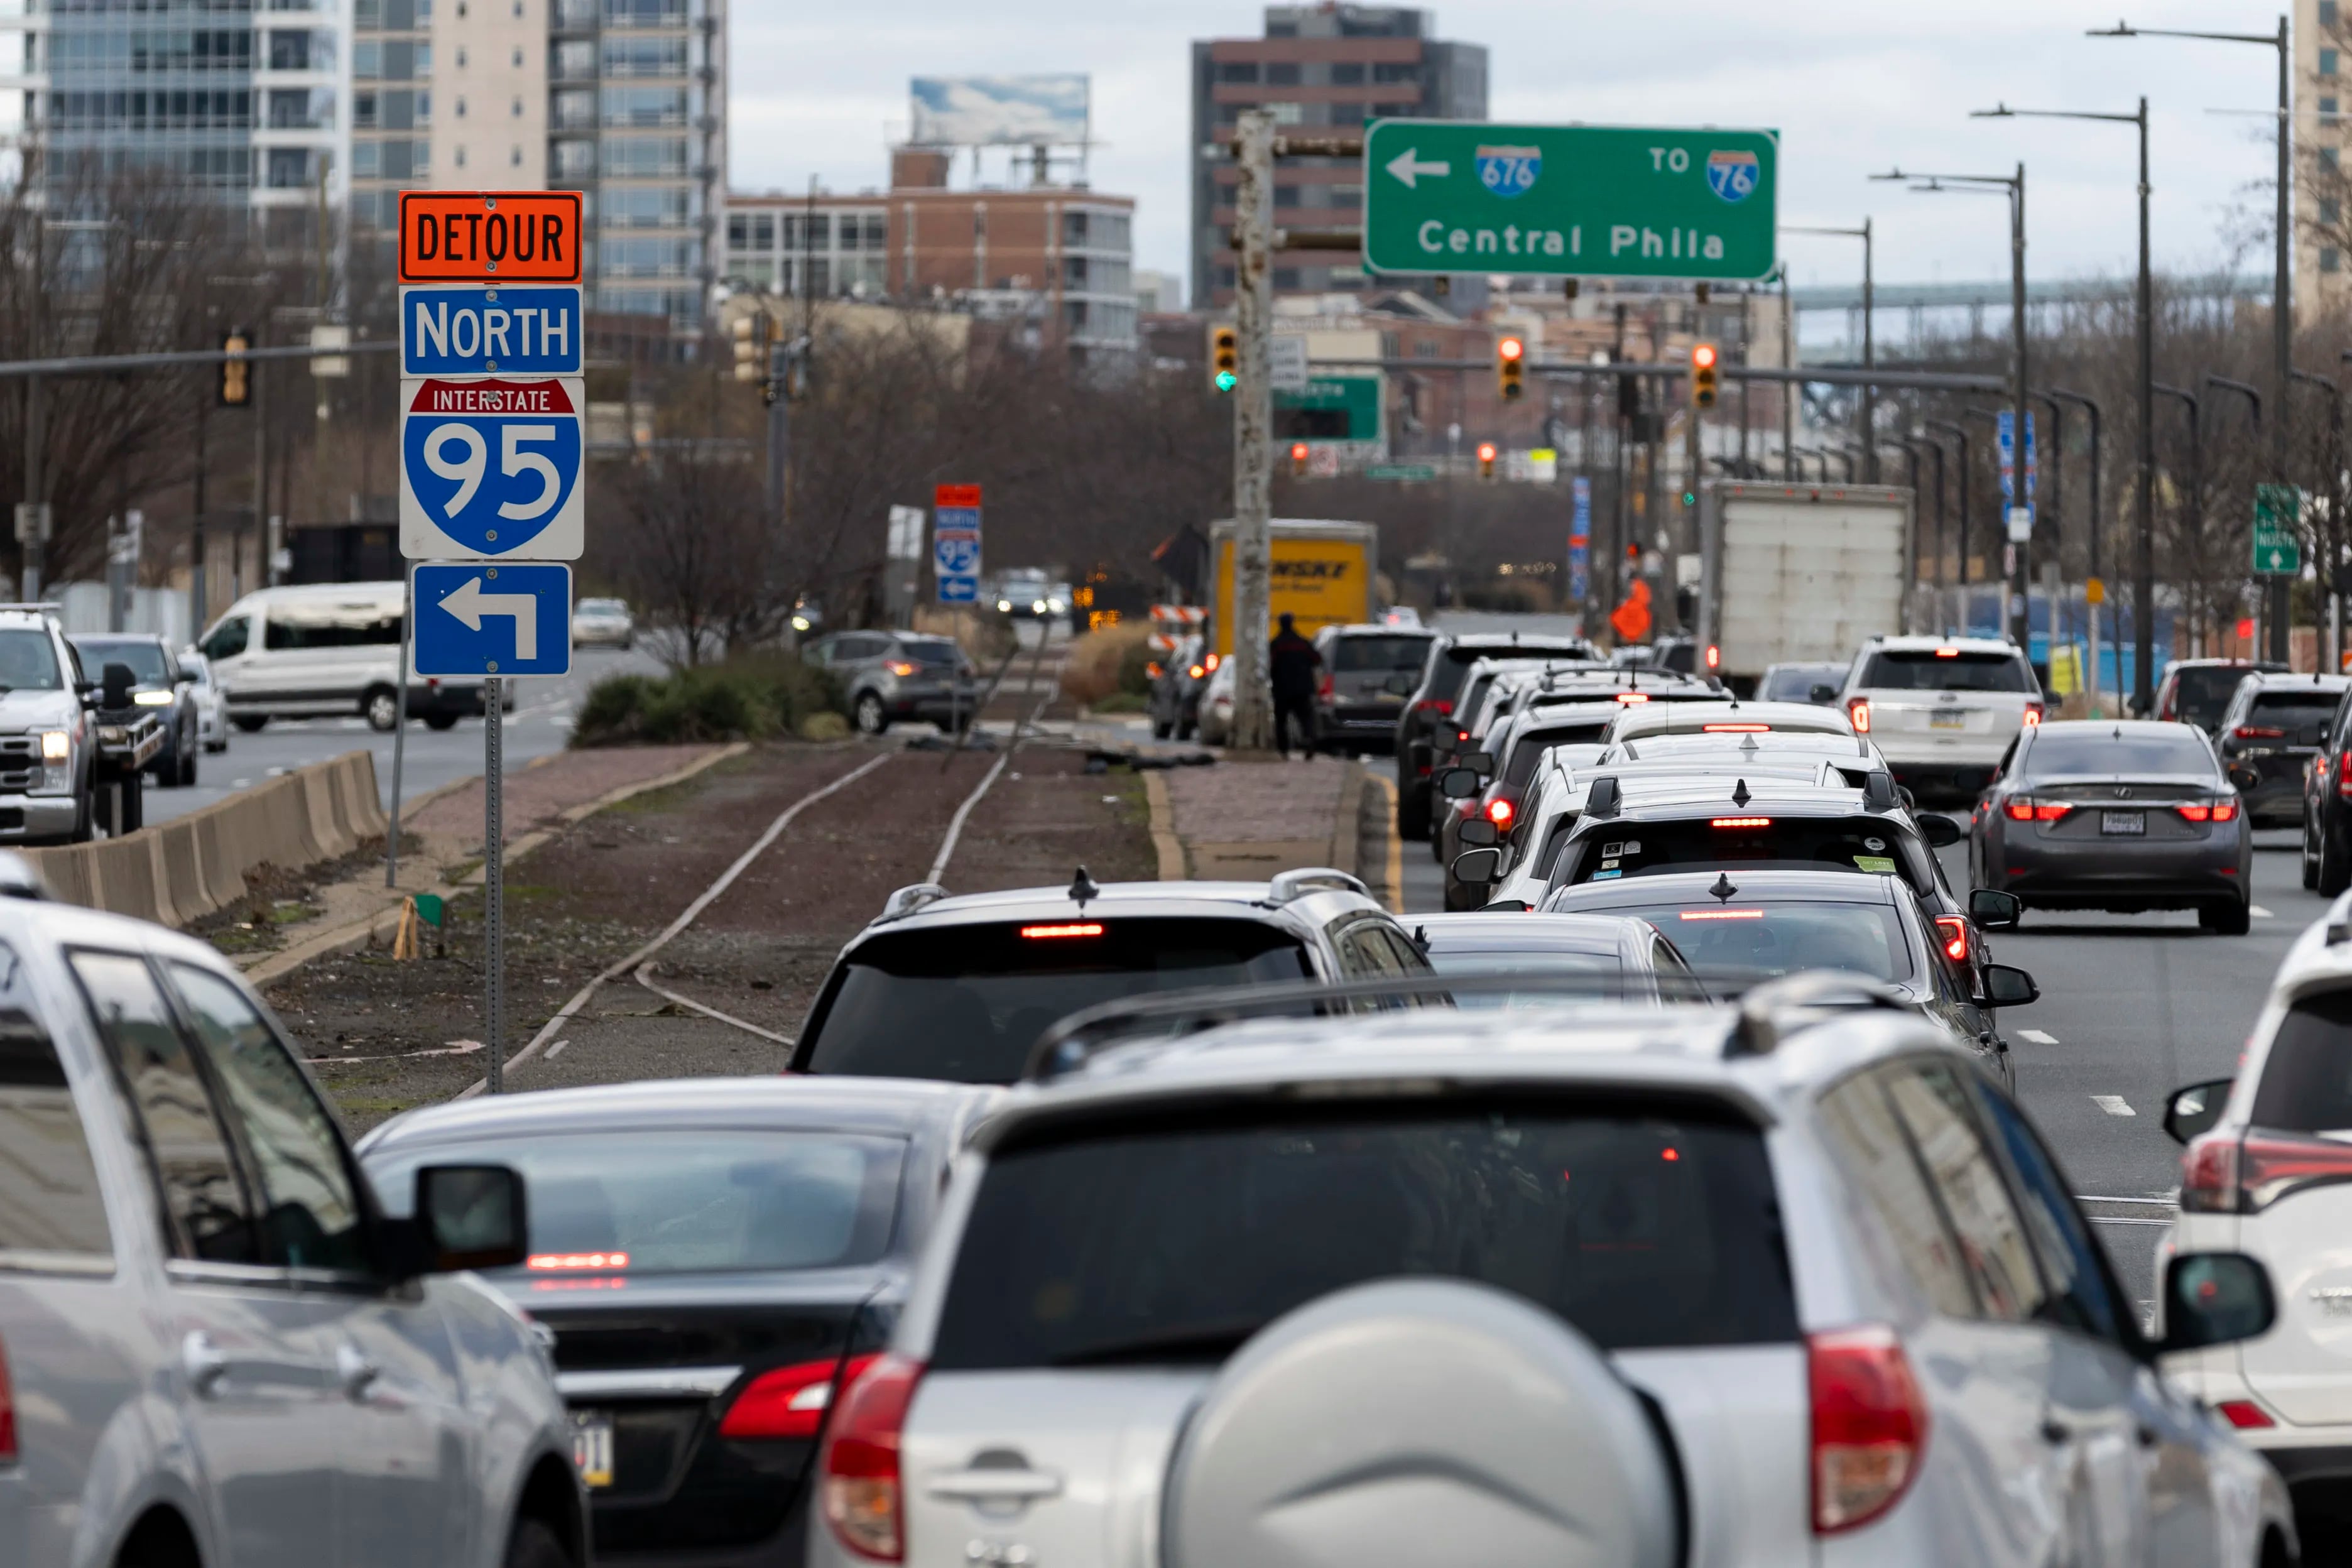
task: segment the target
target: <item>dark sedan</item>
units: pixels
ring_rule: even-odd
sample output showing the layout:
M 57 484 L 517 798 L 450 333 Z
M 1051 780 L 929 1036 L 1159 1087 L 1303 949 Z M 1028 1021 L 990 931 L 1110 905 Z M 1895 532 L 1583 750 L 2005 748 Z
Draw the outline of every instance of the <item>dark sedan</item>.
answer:
M 834 1396 L 886 1342 L 937 1211 L 947 1165 L 968 1124 L 994 1092 L 932 1082 L 772 1078 L 643 1082 L 478 1100 L 412 1112 L 380 1127 L 359 1145 L 360 1159 L 390 1213 L 404 1213 L 418 1165 L 498 1162 L 520 1171 L 527 1185 L 530 1254 L 521 1268 L 488 1272 L 485 1279 L 551 1333 L 557 1381 L 572 1411 L 576 1460 L 590 1496 L 597 1560 L 720 1568 L 800 1564 L 804 1559 L 813 1465 Z
M 2239 767 L 2235 778 L 2252 827 L 2281 827 L 2301 823 L 2305 777 L 2324 746 L 2330 723 L 2352 679 L 2336 675 L 2254 673 L 2244 676 L 2212 732 L 2223 768 Z
M 1370 625 L 1324 627 L 1315 641 L 1323 661 L 1315 704 L 1315 744 L 1323 751 L 1361 753 L 1392 752 L 1405 698 L 1418 682 L 1436 634 L 1424 629 Z
M 107 722 L 126 722 L 152 714 L 163 725 L 164 745 L 148 764 L 149 774 L 160 787 L 190 786 L 197 783 L 201 745 L 194 673 L 181 665 L 163 638 L 150 635 L 79 635 L 70 638 L 89 679 L 97 683 L 109 664 L 129 667 L 133 678 L 131 708 L 119 713 L 101 710 L 99 716 Z
M 1971 871 L 1976 887 L 2008 891 L 2032 909 L 2136 911 L 2194 908 L 2201 928 L 2224 934 L 2245 934 L 2251 920 L 2252 837 L 2242 801 L 2200 731 L 2186 724 L 2132 721 L 2051 721 L 2022 731 L 1974 814 Z

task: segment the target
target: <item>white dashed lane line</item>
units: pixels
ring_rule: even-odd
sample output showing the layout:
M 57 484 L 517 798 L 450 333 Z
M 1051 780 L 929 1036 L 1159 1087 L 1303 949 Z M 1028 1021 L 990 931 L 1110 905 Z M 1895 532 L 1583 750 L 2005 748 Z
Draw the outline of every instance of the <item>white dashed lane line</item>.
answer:
M 2123 1097 L 2113 1095 L 2091 1095 L 2091 1100 L 2106 1114 L 2116 1117 L 2134 1117 L 2137 1113 Z
M 2273 912 L 2259 905 L 2250 906 L 2250 914 L 2252 918 L 2269 919 L 2276 918 Z
M 2059 1042 L 2055 1037 L 2039 1029 L 2020 1029 L 2019 1034 L 2020 1037 L 2031 1043 L 2046 1046 L 2056 1046 Z

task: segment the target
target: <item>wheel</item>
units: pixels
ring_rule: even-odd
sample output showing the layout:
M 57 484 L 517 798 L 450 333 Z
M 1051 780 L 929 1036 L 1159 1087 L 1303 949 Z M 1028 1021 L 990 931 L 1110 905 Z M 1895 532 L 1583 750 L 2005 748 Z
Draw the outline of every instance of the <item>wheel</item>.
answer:
M 1408 840 L 1427 838 L 1430 832 L 1431 804 L 1426 791 L 1409 787 L 1400 791 L 1397 811 L 1397 828 L 1400 838 Z
M 397 727 L 400 718 L 399 694 L 389 687 L 377 687 L 367 691 L 362 699 L 362 711 L 371 729 L 380 732 L 390 732 Z
M 184 737 L 180 750 L 180 760 L 177 783 L 180 787 L 194 787 L 198 781 L 200 750 L 193 734 Z
M 458 721 L 458 715 L 448 713 L 436 713 L 425 717 L 424 721 L 429 730 L 439 731 L 446 731 L 454 728 Z
M 2318 863 L 2313 847 L 2314 837 L 2308 816 L 2301 824 L 2301 851 L 2298 858 L 2301 886 L 2306 890 L 2315 889 L 2318 883 Z
M 1168 721 L 1155 720 L 1152 724 L 1152 733 L 1155 740 L 1165 741 L 1172 738 L 1175 728 L 1173 724 Z
M 2347 856 L 2339 833 L 2323 823 L 2318 834 L 2317 863 L 2314 869 L 2314 889 L 2321 895 L 2331 899 L 2340 895 L 2352 886 L 2352 856 Z
M 121 819 L 119 832 L 125 833 L 135 832 L 143 826 L 143 781 L 138 774 L 125 781 L 121 795 Z
M 79 800 L 76 820 L 67 841 L 73 844 L 86 844 L 94 840 L 96 828 L 93 796 L 89 788 L 85 787 Z
M 858 695 L 854 707 L 854 720 L 856 727 L 860 732 L 871 736 L 878 736 L 887 730 L 890 721 L 879 696 L 870 691 Z
M 2197 914 L 2200 929 L 2218 935 L 2246 935 L 2251 928 L 2251 905 L 2242 900 L 2201 906 Z
M 257 733 L 264 730 L 269 721 L 267 715 L 240 715 L 233 717 L 231 721 L 237 731 L 247 733 Z
M 226 752 L 228 749 L 228 742 L 225 740 L 205 742 L 203 749 L 208 753 L 216 754 L 222 754 Z
M 504 1557 L 504 1568 L 575 1568 L 573 1561 L 557 1539 L 544 1525 L 534 1520 L 518 1521 Z

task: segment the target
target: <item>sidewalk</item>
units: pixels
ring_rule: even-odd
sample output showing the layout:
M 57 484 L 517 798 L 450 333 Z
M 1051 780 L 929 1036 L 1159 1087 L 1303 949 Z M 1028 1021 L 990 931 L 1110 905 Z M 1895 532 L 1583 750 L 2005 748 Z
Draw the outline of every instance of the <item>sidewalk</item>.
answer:
M 1392 888 L 1396 858 L 1391 849 L 1389 794 L 1360 763 L 1325 759 L 1294 763 L 1225 760 L 1213 766 L 1156 771 L 1146 774 L 1155 832 L 1162 840 L 1162 877 L 1210 880 L 1264 881 L 1280 871 L 1305 867 L 1329 867 L 1359 876 L 1391 908 L 1398 907 Z

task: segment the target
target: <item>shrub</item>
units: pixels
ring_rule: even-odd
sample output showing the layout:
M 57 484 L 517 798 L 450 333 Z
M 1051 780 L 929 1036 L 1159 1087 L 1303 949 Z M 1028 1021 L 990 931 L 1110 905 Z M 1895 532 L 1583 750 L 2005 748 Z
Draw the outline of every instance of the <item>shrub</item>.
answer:
M 838 688 L 827 673 L 787 656 L 763 656 L 656 677 L 632 675 L 611 676 L 591 689 L 575 721 L 571 744 L 581 748 L 640 743 L 682 743 L 761 739 L 804 732 L 813 722 L 827 715 L 840 721 L 841 704 Z
M 1119 690 L 1146 691 L 1150 681 L 1143 672 L 1151 656 L 1148 645 L 1151 628 L 1147 622 L 1136 621 L 1090 632 L 1077 638 L 1071 646 L 1062 677 L 1062 692 L 1075 701 L 1096 703 Z

